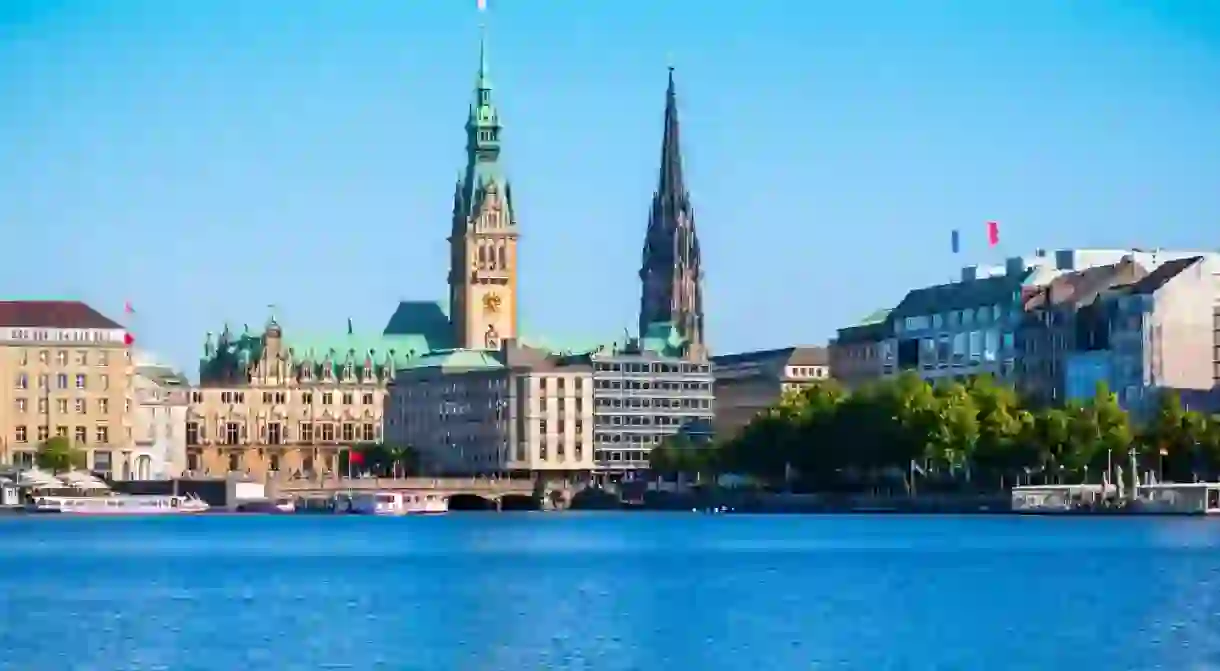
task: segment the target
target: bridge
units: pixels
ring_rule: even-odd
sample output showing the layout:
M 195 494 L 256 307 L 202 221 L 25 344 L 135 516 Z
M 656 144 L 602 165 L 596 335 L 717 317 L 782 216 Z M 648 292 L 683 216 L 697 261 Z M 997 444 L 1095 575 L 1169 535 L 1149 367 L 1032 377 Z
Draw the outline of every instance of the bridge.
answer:
M 328 497 L 342 493 L 365 493 L 377 491 L 429 494 L 439 494 L 452 500 L 456 497 L 478 497 L 500 509 L 508 497 L 527 499 L 533 502 L 536 494 L 542 493 L 542 500 L 535 503 L 544 507 L 565 507 L 574 488 L 564 482 L 546 483 L 539 487 L 534 480 L 521 479 L 408 477 L 404 478 L 345 478 L 318 480 L 299 479 L 271 481 L 267 483 L 269 496 Z

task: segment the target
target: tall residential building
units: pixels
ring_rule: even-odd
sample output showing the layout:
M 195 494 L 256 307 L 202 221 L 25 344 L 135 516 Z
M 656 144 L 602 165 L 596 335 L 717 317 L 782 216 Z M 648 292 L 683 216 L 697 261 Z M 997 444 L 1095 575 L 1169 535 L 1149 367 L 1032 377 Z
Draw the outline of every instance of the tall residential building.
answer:
M 648 469 L 650 450 L 676 435 L 683 434 L 696 443 L 709 441 L 712 436 L 715 402 L 711 364 L 706 361 L 693 361 L 683 358 L 685 343 L 673 324 L 664 323 L 651 326 L 640 339 L 630 342 L 626 346 L 592 353 L 589 357 L 593 370 L 594 459 L 596 476 L 603 480 L 619 481 L 628 473 Z
M 827 348 L 818 346 L 795 346 L 784 348 L 715 356 L 711 359 L 715 382 L 714 389 L 716 404 L 714 427 L 717 436 L 732 437 L 760 413 L 778 403 L 785 392 L 796 390 L 830 379 L 831 369 Z
M 399 369 L 390 391 L 386 435 L 390 443 L 412 446 L 419 450 L 424 471 L 437 474 L 480 474 L 535 475 L 550 478 L 587 479 L 593 470 L 593 386 L 588 358 L 556 355 L 505 339 L 498 351 L 459 349 L 438 351 L 412 360 Z
M 135 405 L 132 412 L 133 438 L 132 452 L 137 456 L 124 466 L 123 478 L 138 480 L 161 480 L 180 477 L 187 468 L 186 449 L 187 414 L 191 389 L 189 382 L 183 375 L 170 367 L 137 357 L 133 380 Z
M 66 438 L 85 451 L 88 468 L 105 473 L 123 473 L 134 456 L 131 432 L 131 381 L 133 369 L 130 353 L 131 338 L 125 328 L 84 303 L 69 301 L 8 301 L 0 303 L 0 462 L 31 465 L 38 446 L 53 435 Z
M 451 315 L 457 346 L 462 348 L 499 350 L 502 339 L 517 337 L 518 322 L 517 259 L 518 226 L 510 186 L 501 162 L 502 126 L 494 103 L 484 35 L 480 47 L 480 63 L 466 125 L 466 168 L 455 187 L 451 233 L 449 239 L 451 259 L 449 279 Z
M 643 251 L 642 265 L 639 274 L 642 284 L 639 318 L 639 332 L 642 337 L 651 324 L 668 322 L 674 324 L 687 344 L 686 357 L 696 359 L 706 359 L 705 327 L 703 307 L 701 253 L 695 226 L 694 212 L 684 179 L 675 84 L 671 67 L 667 87 L 660 169 L 657 189 L 653 197 Z

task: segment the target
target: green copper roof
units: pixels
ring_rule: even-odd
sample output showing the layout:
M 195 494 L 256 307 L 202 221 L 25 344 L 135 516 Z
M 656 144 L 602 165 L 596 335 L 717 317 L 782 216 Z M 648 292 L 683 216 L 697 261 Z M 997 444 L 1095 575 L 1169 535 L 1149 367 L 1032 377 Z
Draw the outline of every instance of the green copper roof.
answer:
M 681 355 L 687 343 L 686 339 L 681 335 L 680 331 L 673 322 L 651 322 L 640 338 L 640 346 L 643 350 L 666 356 L 676 357 Z
M 430 368 L 437 368 L 449 371 L 496 370 L 505 368 L 492 352 L 481 350 L 454 349 L 437 351 L 424 356 L 409 360 L 399 367 L 400 370 L 416 370 Z
M 470 104 L 466 125 L 467 143 L 467 163 L 463 174 L 455 188 L 453 222 L 453 235 L 463 234 L 471 217 L 479 212 L 482 201 L 492 189 L 497 190 L 503 201 L 510 224 L 515 224 L 516 219 L 512 205 L 511 190 L 500 161 L 502 127 L 492 95 L 492 85 L 489 72 L 486 35 L 484 31 L 480 41 L 480 61 L 473 98 Z

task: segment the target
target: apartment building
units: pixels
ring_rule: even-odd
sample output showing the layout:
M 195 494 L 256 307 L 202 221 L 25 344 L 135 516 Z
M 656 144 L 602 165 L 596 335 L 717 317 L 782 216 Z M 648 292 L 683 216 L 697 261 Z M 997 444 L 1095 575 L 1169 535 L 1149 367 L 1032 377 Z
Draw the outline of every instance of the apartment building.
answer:
M 163 480 L 181 476 L 187 468 L 186 451 L 187 414 L 191 391 L 189 381 L 180 373 L 170 367 L 137 355 L 133 381 L 134 393 L 132 458 L 125 461 L 131 465 L 123 475 L 124 479 L 145 480 Z
M 38 446 L 52 436 L 67 438 L 86 453 L 88 468 L 107 474 L 128 472 L 131 467 L 132 362 L 130 354 L 131 336 L 122 325 L 82 302 L 70 301 L 0 301 L 0 381 L 0 461 L 31 466 Z
M 732 437 L 761 412 L 777 404 L 784 393 L 831 379 L 830 357 L 827 348 L 819 346 L 795 346 L 790 347 L 716 356 L 711 358 L 716 406 L 714 429 L 717 436 Z

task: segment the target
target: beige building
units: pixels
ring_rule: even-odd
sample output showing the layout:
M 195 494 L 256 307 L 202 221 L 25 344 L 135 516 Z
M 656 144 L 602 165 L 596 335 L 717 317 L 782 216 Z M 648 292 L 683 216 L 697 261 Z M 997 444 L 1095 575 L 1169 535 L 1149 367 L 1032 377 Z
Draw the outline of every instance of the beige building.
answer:
M 120 474 L 130 467 L 132 436 L 131 416 L 133 367 L 130 355 L 130 337 L 124 327 L 83 303 L 67 301 L 0 301 L 0 411 L 0 462 L 22 465 L 33 464 L 38 445 L 53 435 L 68 438 L 87 453 L 87 467 L 100 472 Z
M 132 411 L 133 438 L 129 457 L 123 461 L 130 466 L 119 477 L 136 480 L 163 480 L 181 476 L 186 469 L 186 422 L 191 389 L 188 380 L 180 373 L 168 367 L 137 355 L 133 383 L 135 404 Z
M 389 416 L 386 427 L 387 441 L 417 448 L 425 471 L 440 474 L 499 474 L 586 478 L 593 471 L 593 399 L 592 370 L 587 357 L 562 357 L 505 340 L 498 351 L 454 350 L 439 351 L 417 359 L 400 369 L 390 390 Z
M 785 348 L 716 356 L 712 358 L 712 370 L 715 379 L 714 394 L 716 409 L 714 423 L 716 436 L 726 438 L 734 436 L 760 412 L 775 405 L 786 391 L 797 389 L 831 378 L 827 348 L 817 346 L 795 346 Z

